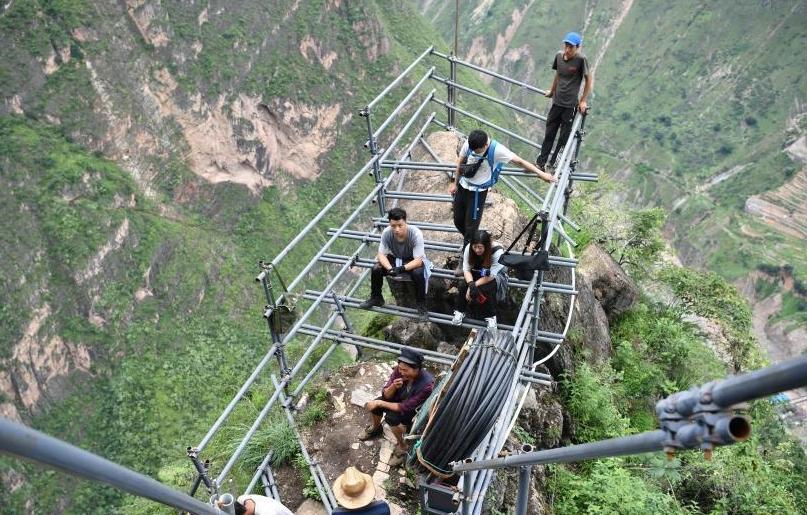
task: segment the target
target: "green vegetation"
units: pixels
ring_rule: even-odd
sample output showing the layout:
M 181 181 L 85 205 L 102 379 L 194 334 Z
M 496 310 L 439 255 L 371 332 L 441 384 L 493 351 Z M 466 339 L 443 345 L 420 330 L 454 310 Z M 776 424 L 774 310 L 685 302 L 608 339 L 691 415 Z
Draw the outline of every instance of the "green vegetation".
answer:
M 716 449 L 713 460 L 707 461 L 697 452 L 682 452 L 671 463 L 658 455 L 603 460 L 571 466 L 553 466 L 548 486 L 557 513 L 802 513 L 807 507 L 807 457 L 796 441 L 785 435 L 769 401 L 763 400 L 751 404 L 754 432 L 750 441 L 735 446 Z M 563 382 L 577 443 L 656 429 L 652 408 L 656 401 L 669 394 L 726 375 L 725 367 L 705 345 L 697 329 L 683 320 L 677 308 L 652 304 L 645 300 L 617 321 L 612 332 L 615 354 L 612 362 L 596 369 L 584 364 L 577 366 L 574 375 Z M 723 292 L 718 289 L 713 298 L 700 298 L 703 304 L 717 305 Z M 713 276 L 702 277 L 706 283 Z

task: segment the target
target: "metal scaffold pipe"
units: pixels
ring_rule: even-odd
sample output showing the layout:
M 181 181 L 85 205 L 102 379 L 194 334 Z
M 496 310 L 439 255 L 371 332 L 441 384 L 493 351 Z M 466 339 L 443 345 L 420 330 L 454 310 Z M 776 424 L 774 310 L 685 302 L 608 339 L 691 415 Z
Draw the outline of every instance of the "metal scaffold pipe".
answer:
M 0 417 L 0 450 L 8 454 L 28 459 L 66 472 L 72 475 L 107 484 L 126 492 L 181 510 L 196 514 L 207 515 L 219 515 L 226 512 L 173 489 L 149 477 L 112 462 L 106 459 L 8 419 Z
M 385 96 L 419 63 L 426 57 L 432 53 L 434 46 L 430 46 L 402 72 L 378 95 L 367 105 L 366 110 L 368 112 L 377 105 L 380 100 Z
M 696 417 L 692 422 L 686 420 L 668 430 L 661 429 L 636 435 L 494 459 L 455 463 L 453 467 L 454 472 L 569 462 L 650 452 L 673 448 L 696 448 L 707 442 L 719 445 L 728 444 L 746 439 L 751 432 L 746 418 L 726 412 L 723 417 L 712 423 Z M 807 356 L 803 356 L 767 368 L 708 384 L 702 387 L 672 395 L 658 403 L 658 410 L 665 412 L 680 410 L 680 415 L 692 414 L 694 406 L 687 399 L 694 398 L 707 405 L 712 401 L 719 407 L 731 411 L 732 406 L 768 396 L 774 393 L 807 386 Z

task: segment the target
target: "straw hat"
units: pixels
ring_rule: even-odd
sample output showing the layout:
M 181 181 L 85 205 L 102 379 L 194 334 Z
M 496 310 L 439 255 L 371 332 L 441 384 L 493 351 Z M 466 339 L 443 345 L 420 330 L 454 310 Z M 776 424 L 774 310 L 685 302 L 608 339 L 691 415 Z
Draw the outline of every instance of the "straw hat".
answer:
M 375 487 L 370 475 L 361 472 L 353 466 L 346 468 L 345 472 L 336 479 L 333 485 L 333 492 L 336 499 L 341 506 L 350 509 L 354 509 L 361 508 L 371 503 L 375 498 Z

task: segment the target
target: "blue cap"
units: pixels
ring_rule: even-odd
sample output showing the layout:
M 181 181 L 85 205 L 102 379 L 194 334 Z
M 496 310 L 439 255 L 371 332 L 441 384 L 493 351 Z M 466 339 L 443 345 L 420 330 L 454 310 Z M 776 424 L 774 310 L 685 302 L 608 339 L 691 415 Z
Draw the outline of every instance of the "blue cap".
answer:
M 574 32 L 570 32 L 565 35 L 563 42 L 568 43 L 575 46 L 580 46 L 582 42 L 582 36 L 578 33 Z

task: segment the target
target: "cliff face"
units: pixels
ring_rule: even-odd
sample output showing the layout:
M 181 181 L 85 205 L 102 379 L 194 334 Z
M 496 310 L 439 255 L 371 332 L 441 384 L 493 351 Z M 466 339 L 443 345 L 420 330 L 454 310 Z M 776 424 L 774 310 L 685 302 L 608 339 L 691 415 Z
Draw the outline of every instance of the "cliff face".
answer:
M 210 421 L 202 413 L 215 409 L 241 379 L 240 371 L 264 352 L 265 330 L 253 308 L 262 304 L 251 283 L 257 261 L 272 256 L 362 163 L 364 128 L 353 115 L 406 63 L 438 37 L 405 3 L 328 1 L 216 2 L 141 0 L 114 2 L 16 0 L 0 4 L 0 211 L 4 220 L 0 249 L 0 413 L 38 427 L 149 474 L 185 444 L 165 454 L 166 442 L 178 443 L 185 434 L 202 434 Z M 10 510 L 49 513 L 88 513 L 92 506 L 118 506 L 121 495 L 36 472 L 34 468 L 0 457 Z

